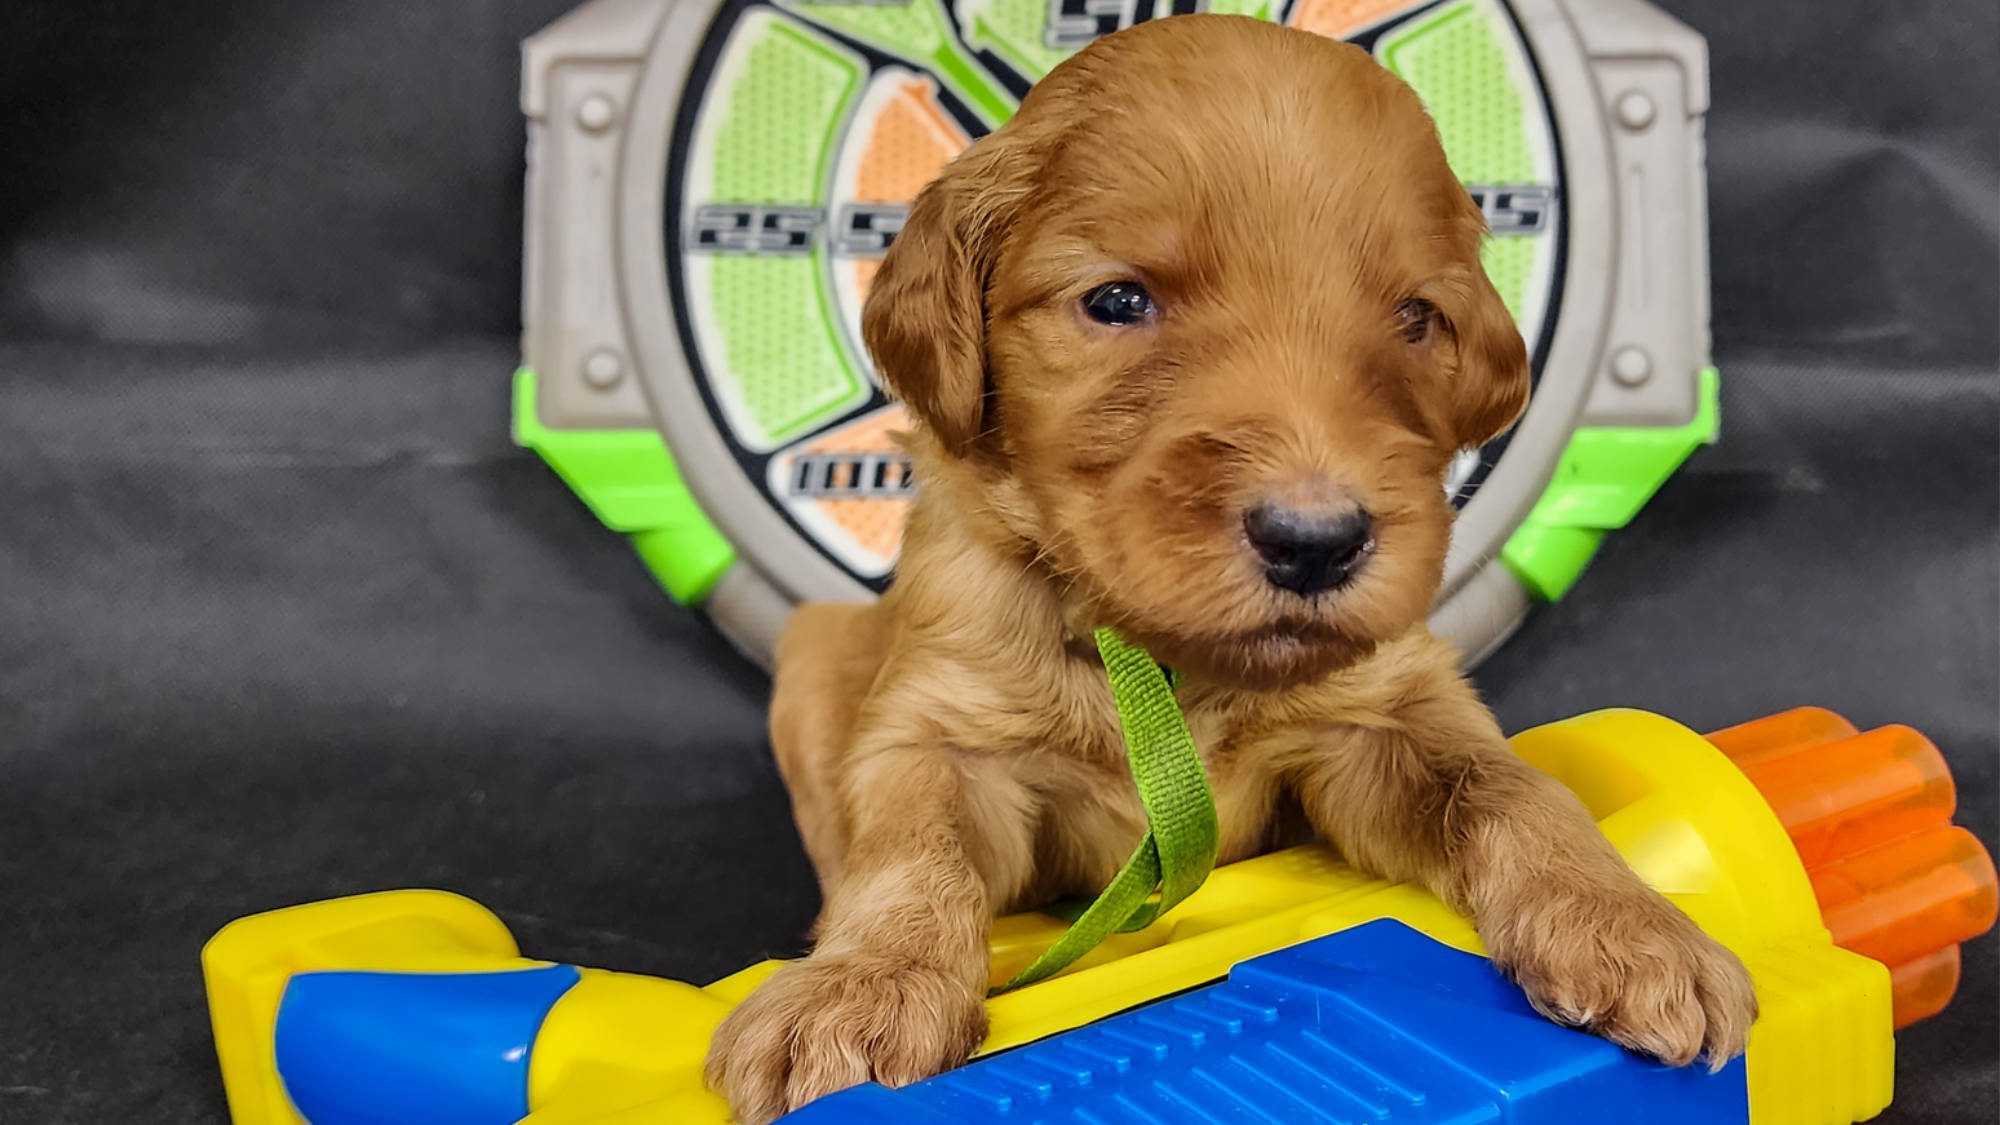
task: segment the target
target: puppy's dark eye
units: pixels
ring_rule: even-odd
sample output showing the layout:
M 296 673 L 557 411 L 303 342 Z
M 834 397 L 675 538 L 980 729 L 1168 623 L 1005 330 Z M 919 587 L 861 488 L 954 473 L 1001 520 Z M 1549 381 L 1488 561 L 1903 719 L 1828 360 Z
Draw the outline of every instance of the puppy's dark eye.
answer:
M 1430 302 L 1421 298 L 1412 298 L 1399 305 L 1395 312 L 1395 321 L 1398 332 L 1406 342 L 1412 345 L 1420 345 L 1428 342 L 1434 330 L 1438 316 L 1437 308 Z
M 1118 281 L 1098 287 L 1084 297 L 1083 306 L 1087 315 L 1100 323 L 1115 326 L 1128 326 L 1148 320 L 1157 314 L 1157 307 L 1151 294 L 1140 283 L 1129 281 Z

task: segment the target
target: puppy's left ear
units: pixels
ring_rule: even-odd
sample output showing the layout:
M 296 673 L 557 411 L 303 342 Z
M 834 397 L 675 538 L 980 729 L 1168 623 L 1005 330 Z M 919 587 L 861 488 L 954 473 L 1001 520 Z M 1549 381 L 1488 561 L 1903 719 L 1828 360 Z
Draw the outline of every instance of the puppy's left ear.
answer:
M 1011 125 L 975 142 L 919 193 L 873 281 L 862 311 L 862 337 L 888 390 L 954 456 L 966 456 L 986 430 L 986 290 L 1003 235 L 1033 179 L 1028 147 Z
M 1484 216 L 1468 195 L 1457 222 L 1470 265 L 1438 303 L 1455 346 L 1456 368 L 1450 376 L 1451 432 L 1459 448 L 1476 447 L 1494 439 L 1515 423 L 1527 405 L 1530 388 L 1529 355 L 1515 321 L 1480 263 L 1478 250 L 1487 235 Z

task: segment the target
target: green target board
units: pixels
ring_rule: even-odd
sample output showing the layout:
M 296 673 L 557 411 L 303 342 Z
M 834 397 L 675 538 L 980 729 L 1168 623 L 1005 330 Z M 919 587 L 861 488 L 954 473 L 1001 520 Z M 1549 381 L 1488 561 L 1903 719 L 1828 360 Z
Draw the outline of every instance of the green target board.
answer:
M 674 597 L 705 607 L 748 654 L 764 659 L 789 608 L 800 600 L 868 598 L 889 584 L 915 480 L 891 437 L 907 420 L 885 397 L 858 335 L 861 304 L 914 194 L 966 145 L 1003 122 L 1033 82 L 1092 38 L 1142 21 L 1204 10 L 1263 18 L 1361 45 L 1425 98 L 1455 170 L 1489 218 L 1486 266 L 1532 348 L 1538 390 L 1514 435 L 1460 459 L 1449 482 L 1461 512 L 1433 625 L 1478 658 L 1537 601 L 1562 594 L 1605 533 L 1621 526 L 1714 426 L 1714 376 L 1707 359 L 1707 278 L 1700 142 L 1707 81 L 1701 39 L 1647 5 L 1619 0 L 596 0 L 528 42 L 523 99 L 531 131 L 524 363 L 516 385 L 516 427 L 612 529 L 626 533 Z

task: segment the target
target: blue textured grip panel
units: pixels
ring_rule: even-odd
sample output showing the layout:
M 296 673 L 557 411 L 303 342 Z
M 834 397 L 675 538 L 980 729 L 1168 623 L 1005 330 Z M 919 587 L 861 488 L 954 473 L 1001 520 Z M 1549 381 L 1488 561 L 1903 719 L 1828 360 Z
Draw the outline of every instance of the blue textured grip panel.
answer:
M 1383 919 L 1246 962 L 1222 982 L 1005 1053 L 898 1091 L 871 1084 L 825 1098 L 782 1119 L 789 1125 L 858 1125 L 1211 1123 L 1216 1122 L 1431 1125 L 1607 1125 L 1748 1125 L 1748 1100 L 1742 1059 L 1712 1076 L 1702 1068 L 1673 1069 L 1636 1056 L 1589 1034 L 1553 1025 L 1534 1012 L 1521 992 L 1483 959 L 1442 945 L 1401 923 Z
M 288 983 L 274 1029 L 277 1069 L 296 1110 L 311 1125 L 513 1125 L 528 1113 L 528 1068 L 533 1042 L 550 1008 L 581 978 L 574 966 L 556 966 L 491 973 L 316 972 L 297 975 Z

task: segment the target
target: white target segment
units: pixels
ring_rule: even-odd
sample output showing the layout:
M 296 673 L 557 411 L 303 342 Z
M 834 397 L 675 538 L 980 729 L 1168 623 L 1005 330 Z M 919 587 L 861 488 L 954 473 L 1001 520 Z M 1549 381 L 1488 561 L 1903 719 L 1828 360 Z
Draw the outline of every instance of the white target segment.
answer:
M 1560 594 L 1605 531 L 1620 525 L 1711 427 L 1699 138 L 1706 83 L 1700 39 L 1633 0 L 876 0 L 596 0 L 529 42 L 524 97 L 532 134 L 525 357 L 516 426 L 611 527 L 628 533 L 675 596 L 704 604 L 749 653 L 763 657 L 787 608 L 802 598 L 866 598 L 889 582 L 914 482 L 889 437 L 903 417 L 884 397 L 859 338 L 859 312 L 873 274 L 916 192 L 975 137 L 1003 122 L 1028 86 L 1081 44 L 1125 25 L 1194 10 L 1239 12 L 1359 43 L 1425 97 L 1451 160 L 1493 228 L 1484 263 L 1535 353 L 1538 395 L 1516 436 L 1460 463 L 1452 479 L 1463 503 L 1436 625 L 1475 653 L 1493 644 L 1536 597 Z M 1635 97 L 1655 109 L 1636 127 Z

